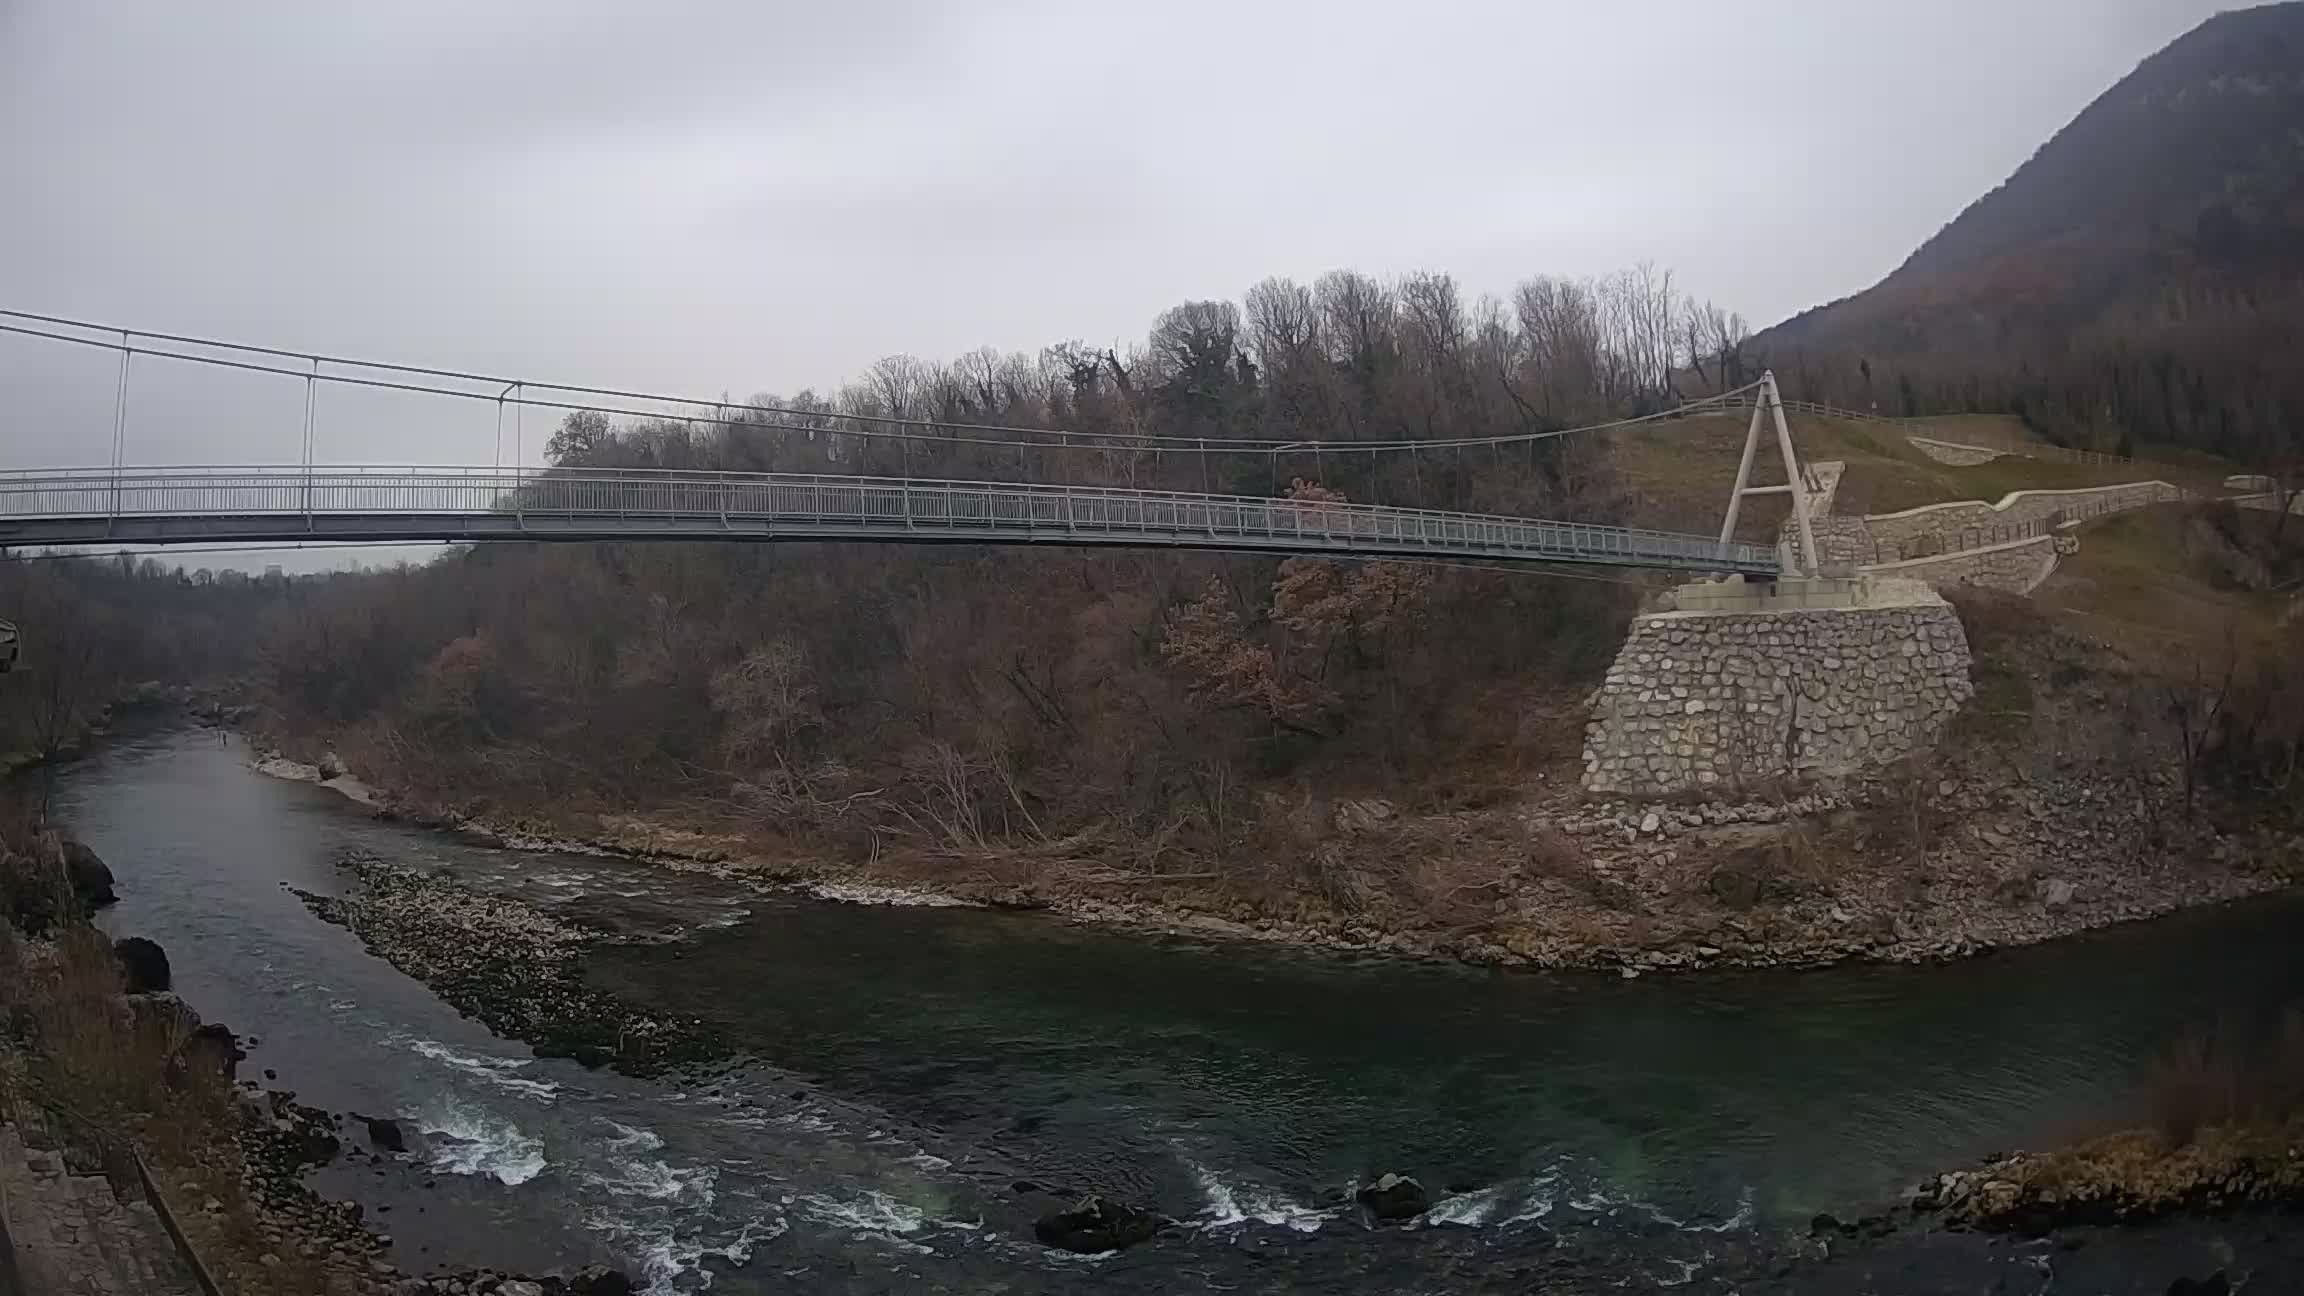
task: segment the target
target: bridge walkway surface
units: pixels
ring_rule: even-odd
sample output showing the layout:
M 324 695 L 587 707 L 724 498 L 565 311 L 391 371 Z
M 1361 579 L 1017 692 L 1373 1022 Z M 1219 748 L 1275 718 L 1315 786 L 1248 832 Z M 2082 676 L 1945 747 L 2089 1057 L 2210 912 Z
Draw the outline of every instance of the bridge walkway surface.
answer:
M 360 467 L 158 467 L 26 471 L 0 474 L 0 545 L 659 539 L 784 540 L 1170 547 L 1350 556 L 1527 562 L 1770 575 L 1781 569 L 1774 546 L 1720 541 L 1714 536 L 1543 519 L 1333 502 L 1065 485 L 770 473 L 751 474 L 637 470 Z

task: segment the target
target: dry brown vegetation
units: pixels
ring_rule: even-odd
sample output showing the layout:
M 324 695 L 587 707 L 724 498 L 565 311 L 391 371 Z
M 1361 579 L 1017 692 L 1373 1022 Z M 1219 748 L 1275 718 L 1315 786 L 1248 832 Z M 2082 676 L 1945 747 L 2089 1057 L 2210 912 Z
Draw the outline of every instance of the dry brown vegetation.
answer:
M 2278 1125 L 2304 1115 L 2304 1007 L 2291 1008 L 2271 1031 L 2259 1034 L 2229 1024 L 2217 1031 L 2199 1031 L 2185 1038 L 2155 1067 L 2151 1088 L 2154 1126 L 2173 1147 L 2190 1146 L 2205 1128 L 2239 1125 Z
M 1496 798 L 1534 769 L 1574 754 L 1573 690 L 1604 666 L 1638 594 L 1623 583 L 1393 564 L 1128 552 L 662 545 L 486 548 L 419 569 L 301 586 L 264 623 L 259 675 L 277 736 L 310 752 L 330 743 L 362 774 L 418 806 L 477 817 L 571 824 L 576 817 L 648 814 L 849 859 L 942 858 L 957 876 L 1010 870 L 987 857 L 1018 853 L 1130 884 L 1155 876 L 1212 874 L 1259 893 L 1309 887 L 1349 907 L 1362 887 L 1334 880 L 1334 803 L 1377 795 L 1414 810 Z M 1744 374 L 1739 321 L 1676 295 L 1668 275 L 1643 269 L 1590 284 L 1532 280 L 1510 302 L 1467 303 L 1446 275 L 1264 282 L 1235 304 L 1191 302 L 1164 314 L 1133 353 L 1058 346 L 1036 356 L 971 355 L 945 367 L 894 357 L 828 399 L 805 392 L 728 428 L 570 417 L 551 447 L 560 466 L 808 470 L 1152 486 L 1290 497 L 1312 513 L 1346 499 L 1637 521 L 1605 446 L 1579 438 L 1425 452 L 1183 454 L 1149 436 L 1411 442 L 1543 432 L 1579 420 L 1654 410 Z M 969 422 L 1054 426 L 1119 438 L 1091 451 L 974 444 L 957 430 Z M 869 417 L 925 420 L 912 438 L 873 437 Z M 1401 883 L 1406 892 L 1457 895 L 1454 884 Z
M 135 697 L 145 685 L 219 680 L 239 671 L 248 660 L 258 612 L 282 596 L 283 584 L 165 567 L 153 557 L 61 558 L 44 555 L 0 557 L 0 614 L 20 626 L 22 657 L 0 688 L 0 766 L 47 760 L 76 751 L 89 730 L 117 703 Z
M 61 1142 L 71 1160 L 102 1168 L 123 1196 L 143 1192 L 130 1152 L 142 1153 L 202 1257 L 236 1291 L 251 1296 L 287 1296 L 324 1290 L 326 1276 L 293 1251 L 264 1266 L 258 1259 L 269 1250 L 244 1178 L 238 1106 L 217 1057 L 189 1035 L 195 1022 L 170 999 L 128 999 L 111 941 L 86 922 L 65 880 L 58 839 L 13 809 L 0 820 L 0 890 L 11 897 L 41 896 L 56 909 L 37 910 L 39 935 L 18 926 L 25 909 L 0 910 L 0 1119 L 35 1123 Z
M 1587 692 L 1613 653 L 1644 582 L 1370 563 L 1156 552 L 653 544 L 484 547 L 417 569 L 298 583 L 261 621 L 257 679 L 273 737 L 309 758 L 330 747 L 404 809 L 648 847 L 678 832 L 691 848 L 964 890 L 1172 902 L 1227 914 L 1379 929 L 1472 930 L 1537 920 L 1504 901 L 1565 854 L 1527 844 L 1517 808 L 1573 794 Z M 1749 374 L 1733 322 L 1673 301 L 1667 279 L 1649 272 L 1586 285 L 1534 280 L 1510 303 L 1464 304 L 1445 276 L 1259 284 L 1243 306 L 1193 302 L 1167 313 L 1132 353 L 1060 346 L 1035 357 L 977 353 L 945 367 L 895 357 L 830 397 L 761 398 L 730 425 L 570 417 L 552 442 L 559 475 L 587 467 L 861 472 L 1206 489 L 1288 498 L 1311 514 L 1351 498 L 1697 528 L 1717 514 L 1743 440 L 1742 418 L 1674 418 L 1628 432 L 1426 452 L 1187 454 L 1153 436 L 1409 442 L 1518 434 L 1657 407 Z M 1846 462 L 1843 501 L 1877 508 L 2133 478 L 2135 471 L 2009 459 L 1969 469 L 1933 463 L 1892 427 L 1802 419 L 1803 453 Z M 1987 643 L 1971 738 L 2033 743 L 2035 674 Z M 1058 425 L 1115 438 L 1095 450 L 973 441 L 965 424 Z M 1905 782 L 1907 828 L 1929 813 L 1937 780 L 1923 771 Z M 2110 585 L 2083 549 L 2062 589 Z M 1806 844 L 1811 855 L 1869 846 L 1838 838 Z M 1754 507 L 1745 534 L 1766 537 L 1776 520 Z M 2176 565 L 2160 578 L 2201 588 L 2199 573 Z M 906 436 L 887 435 L 886 418 L 919 420 Z

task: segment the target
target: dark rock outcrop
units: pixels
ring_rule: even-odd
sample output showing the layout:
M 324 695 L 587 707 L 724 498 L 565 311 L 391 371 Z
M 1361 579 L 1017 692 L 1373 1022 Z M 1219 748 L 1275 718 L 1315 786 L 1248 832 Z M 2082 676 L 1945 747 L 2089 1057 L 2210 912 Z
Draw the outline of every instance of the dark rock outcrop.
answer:
M 1415 1218 L 1430 1207 L 1430 1199 L 1424 1187 L 1412 1177 L 1387 1172 L 1373 1183 L 1361 1186 L 1355 1193 L 1355 1199 L 1379 1221 L 1396 1222 Z
M 1094 1254 L 1122 1249 L 1149 1240 L 1164 1222 L 1160 1216 L 1092 1195 L 1068 1209 L 1043 1216 L 1035 1225 L 1035 1236 L 1045 1246 L 1083 1254 Z
M 115 880 L 107 865 L 85 844 L 70 838 L 63 838 L 61 845 L 67 877 L 72 889 L 86 907 L 92 910 L 116 903 Z
M 130 937 L 115 942 L 114 953 L 120 966 L 125 992 L 132 995 L 168 992 L 172 986 L 172 974 L 167 955 L 157 943 L 143 937 Z
M 187 1038 L 202 1025 L 202 1019 L 192 1007 L 172 992 L 145 992 L 126 994 L 126 1000 L 133 1020 L 139 1030 L 149 1029 L 174 1032 L 178 1036 Z
M 1896 1227 L 1895 1218 L 1885 1215 L 1864 1216 L 1852 1222 L 1843 1221 L 1828 1212 L 1812 1217 L 1809 1235 L 1813 1238 L 1824 1238 L 1834 1236 L 1845 1238 L 1883 1238 L 1894 1232 Z
M 188 1071 L 206 1071 L 218 1074 L 228 1083 L 236 1079 L 237 1066 L 246 1056 L 233 1032 L 221 1024 L 209 1023 L 197 1027 L 190 1032 L 171 1063 Z
M 396 1120 L 362 1116 L 362 1120 L 370 1143 L 377 1150 L 395 1153 L 405 1152 L 407 1148 L 405 1133 Z

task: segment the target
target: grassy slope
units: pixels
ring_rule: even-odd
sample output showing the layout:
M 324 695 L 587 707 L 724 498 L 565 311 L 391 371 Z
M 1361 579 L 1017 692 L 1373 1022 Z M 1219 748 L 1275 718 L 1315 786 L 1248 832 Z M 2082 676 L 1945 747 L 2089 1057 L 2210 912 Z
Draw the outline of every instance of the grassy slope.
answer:
M 2009 457 L 1966 469 L 1935 462 L 1910 445 L 1905 427 L 1796 417 L 1791 422 L 1797 452 L 1807 461 L 1840 460 L 1847 465 L 1834 511 L 1844 513 L 1880 513 L 1957 500 L 1996 500 L 2015 490 L 2080 488 L 2170 475 L 2165 471 L 2121 466 L 2083 466 Z M 1661 424 L 1611 435 L 1615 466 L 1629 491 L 1633 516 L 1650 525 L 1703 529 L 1721 516 L 1743 446 L 1747 422 L 1740 418 L 1713 418 Z M 1780 497 L 1757 497 L 1746 502 L 1737 532 L 1741 538 L 1772 541 L 1788 507 Z M 1942 421 L 1939 429 L 1948 437 L 2021 438 L 2023 427 L 2012 419 L 1970 416 Z M 1754 485 L 1780 483 L 1784 478 L 1771 443 L 1755 463 Z
M 2084 525 L 2079 553 L 2066 558 L 2033 600 L 2052 620 L 2090 639 L 2111 644 L 2141 661 L 2181 667 L 2204 650 L 2224 651 L 2227 641 L 2258 636 L 2271 628 L 2283 599 L 2224 587 L 2203 569 L 2198 531 L 2187 509 L 2169 505 L 2128 513 Z M 1960 468 L 1930 460 L 1906 439 L 1933 428 L 1947 439 L 2032 440 L 2020 422 L 1999 416 L 1959 416 L 1920 425 L 1886 425 L 1797 417 L 1791 423 L 1798 451 L 1808 461 L 1840 460 L 1847 465 L 1834 511 L 1880 513 L 1957 500 L 1996 501 L 2011 491 L 2074 488 L 2159 478 L 2212 493 L 2231 466 L 2195 452 L 2138 465 L 2077 465 L 2009 457 Z M 1612 451 L 1633 517 L 1649 525 L 1706 530 L 1720 517 L 1741 451 L 1746 424 L 1742 418 L 1718 418 L 1657 425 L 1616 436 Z M 1772 540 L 1788 509 L 1779 496 L 1748 500 L 1737 532 L 1745 539 Z M 1782 481 L 1770 444 L 1755 465 L 1756 485 Z
M 2111 517 L 2084 527 L 2080 551 L 2066 559 L 2032 598 L 2055 620 L 2092 639 L 2118 647 L 2135 660 L 2188 674 L 2195 668 L 2218 668 L 2236 650 L 2267 637 L 2277 624 L 2288 597 L 2236 588 L 2212 575 L 2202 551 L 2204 528 L 2189 509 L 2166 505 Z

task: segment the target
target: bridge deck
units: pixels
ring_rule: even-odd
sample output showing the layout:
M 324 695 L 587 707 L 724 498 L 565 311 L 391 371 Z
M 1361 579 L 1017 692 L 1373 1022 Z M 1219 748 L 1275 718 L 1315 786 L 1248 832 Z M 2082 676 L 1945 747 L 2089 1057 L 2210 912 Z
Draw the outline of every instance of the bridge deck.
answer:
M 0 474 L 0 545 L 155 544 L 207 542 L 715 539 L 1155 546 L 1567 563 L 1765 575 L 1780 570 L 1774 548 L 1690 534 L 1524 518 L 1366 505 L 1100 487 L 784 474 L 434 468 L 189 468 L 41 471 Z

